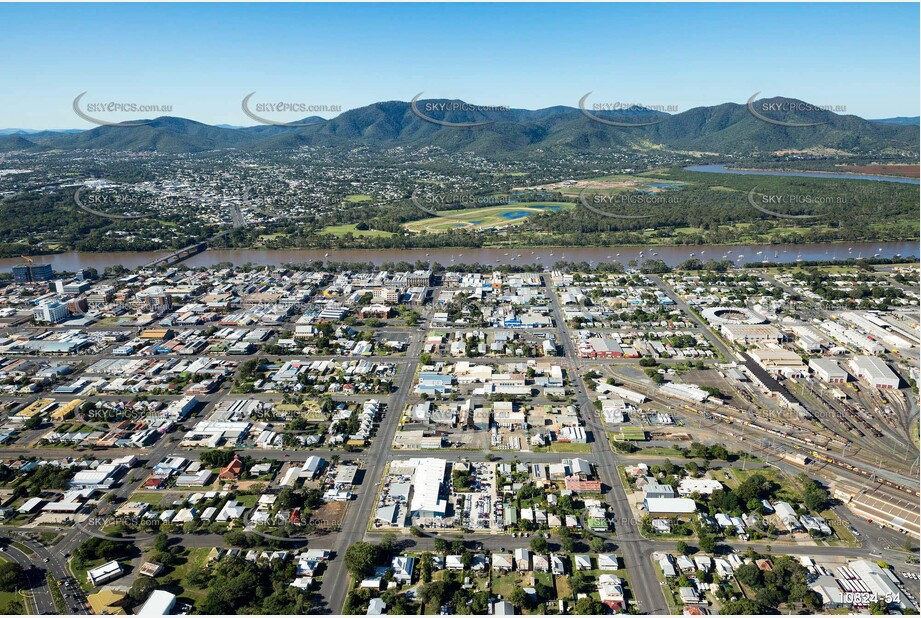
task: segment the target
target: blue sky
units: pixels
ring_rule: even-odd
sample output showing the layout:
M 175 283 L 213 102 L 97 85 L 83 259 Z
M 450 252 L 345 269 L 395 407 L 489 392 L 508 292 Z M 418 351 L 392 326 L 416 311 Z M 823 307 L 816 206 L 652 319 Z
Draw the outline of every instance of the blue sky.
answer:
M 426 97 L 457 98 L 479 104 L 532 108 L 576 104 L 583 93 L 594 91 L 590 101 L 674 106 L 679 110 L 731 101 L 743 103 L 753 94 L 790 96 L 821 105 L 844 105 L 849 113 L 869 118 L 919 114 L 919 4 L 722 4 L 304 4 L 0 4 L 4 54 L 0 66 L 0 127 L 89 128 L 70 108 L 76 94 L 89 91 L 83 102 L 124 102 L 173 106 L 171 114 L 210 123 L 253 124 L 240 109 L 241 98 L 256 90 L 253 102 L 281 101 L 352 108 L 378 101 L 410 99 L 422 90 Z M 99 113 L 97 117 L 119 121 L 139 116 Z M 297 113 L 270 117 L 286 122 L 306 115 Z

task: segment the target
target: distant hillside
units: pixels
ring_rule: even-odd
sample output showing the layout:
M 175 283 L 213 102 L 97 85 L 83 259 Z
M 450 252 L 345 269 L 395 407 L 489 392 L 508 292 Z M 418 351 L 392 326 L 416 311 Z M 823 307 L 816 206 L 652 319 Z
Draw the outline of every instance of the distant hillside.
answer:
M 131 126 L 102 126 L 76 134 L 30 136 L 37 144 L 62 149 L 93 149 L 123 151 L 154 151 L 173 154 L 195 152 L 241 146 L 238 130 L 220 128 L 186 119 L 170 117 L 161 117 L 152 120 L 136 121 L 129 123 L 146 122 L 147 124 Z
M 180 118 L 160 117 L 140 126 L 105 126 L 75 134 L 42 133 L 29 135 L 26 141 L 10 141 L 12 137 L 0 137 L 0 147 L 7 151 L 17 146 L 24 148 L 92 149 L 178 153 L 196 152 L 226 148 L 276 150 L 295 148 L 306 145 L 349 148 L 359 144 L 380 148 L 438 146 L 450 152 L 473 152 L 497 158 L 532 155 L 539 150 L 550 152 L 584 152 L 608 149 L 657 148 L 724 153 L 749 153 L 826 148 L 858 154 L 885 151 L 919 152 L 918 131 L 907 123 L 874 121 L 828 112 L 811 112 L 781 119 L 794 122 L 822 122 L 818 126 L 802 127 L 779 126 L 756 118 L 744 104 L 727 103 L 710 107 L 700 107 L 672 115 L 641 108 L 609 112 L 592 112 L 594 120 L 577 108 L 561 106 L 537 110 L 512 109 L 481 112 L 463 110 L 464 101 L 426 100 L 417 102 L 418 115 L 409 102 L 395 101 L 377 103 L 348 111 L 335 118 L 309 126 L 293 127 L 266 125 L 238 128 L 208 125 Z M 763 102 L 788 106 L 803 103 L 792 99 L 774 98 Z M 474 126 L 442 126 L 446 123 L 487 123 Z M 609 122 L 648 126 L 610 126 Z
M 876 119 L 870 120 L 870 122 L 886 124 L 917 126 L 921 125 L 921 116 L 916 116 L 912 117 L 897 117 L 882 119 Z
M 0 137 L 0 152 L 10 152 L 24 150 L 36 149 L 36 144 L 25 138 L 20 135 L 9 135 Z
M 79 133 L 84 130 L 78 129 L 63 129 L 43 130 L 12 128 L 7 128 L 3 129 L 0 129 L 0 136 L 13 135 L 29 135 L 41 133 Z

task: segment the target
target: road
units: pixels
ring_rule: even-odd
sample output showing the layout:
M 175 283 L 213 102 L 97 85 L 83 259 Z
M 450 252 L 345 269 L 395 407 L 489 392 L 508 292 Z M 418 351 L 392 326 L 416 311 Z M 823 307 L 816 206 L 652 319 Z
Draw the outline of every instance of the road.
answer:
M 332 548 L 336 558 L 331 561 L 324 575 L 320 591 L 326 602 L 326 608 L 329 613 L 341 613 L 349 587 L 350 578 L 344 564 L 344 554 L 349 546 L 363 539 L 373 511 L 376 507 L 377 488 L 385 467 L 392 457 L 391 447 L 405 406 L 412 388 L 415 374 L 424 343 L 424 337 L 431 320 L 432 312 L 430 307 L 423 317 L 424 327 L 410 339 L 407 363 L 403 365 L 398 383 L 398 389 L 392 397 L 370 447 L 359 457 L 365 470 L 362 483 L 355 501 L 349 506 L 344 522 Z
M 645 275 L 667 296 L 672 300 L 688 319 L 696 323 L 710 343 L 724 356 L 727 362 L 732 361 L 739 361 L 739 357 L 726 346 L 722 339 L 715 335 L 708 325 L 704 323 L 684 300 L 678 295 L 657 275 L 649 274 Z
M 567 330 L 557 294 L 550 283 L 548 275 L 544 275 L 543 279 L 548 292 L 558 333 L 557 338 L 563 352 L 569 380 L 575 389 L 578 408 L 586 425 L 592 436 L 591 445 L 593 462 L 603 484 L 610 488 L 605 497 L 617 516 L 616 537 L 621 555 L 629 574 L 629 584 L 639 611 L 649 614 L 664 614 L 669 612 L 652 563 L 645 556 L 637 542 L 644 540 L 632 516 L 626 493 L 617 470 L 618 460 L 609 443 L 598 412 L 591 403 L 580 370 L 580 362 L 574 345 Z

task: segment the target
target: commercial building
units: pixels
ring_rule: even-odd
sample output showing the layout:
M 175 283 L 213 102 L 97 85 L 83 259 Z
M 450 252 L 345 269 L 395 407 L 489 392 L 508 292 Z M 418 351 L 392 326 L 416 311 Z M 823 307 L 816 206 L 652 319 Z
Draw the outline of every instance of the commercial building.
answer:
M 723 489 L 722 483 L 714 479 L 706 479 L 684 478 L 679 482 L 678 489 L 678 494 L 683 497 L 696 493 L 703 496 L 712 494 L 714 491 Z
M 766 341 L 781 342 L 783 338 L 782 333 L 776 328 L 770 325 L 762 324 L 723 324 L 720 328 L 723 334 L 729 341 L 747 345 L 753 343 Z
M 819 379 L 826 383 L 832 384 L 839 383 L 846 383 L 848 378 L 848 374 L 835 360 L 822 358 L 809 359 L 809 367 Z
M 12 272 L 13 278 L 16 283 L 29 283 L 51 281 L 54 275 L 51 264 L 34 265 L 30 264 L 25 265 L 17 265 L 12 268 Z
M 176 595 L 164 590 L 156 590 L 151 593 L 147 600 L 137 613 L 138 615 L 161 616 L 169 615 L 173 609 L 176 603 Z
M 906 606 L 902 600 L 903 596 L 898 586 L 883 568 L 878 563 L 867 560 L 858 560 L 848 564 L 848 568 L 868 587 L 872 596 L 886 603 L 891 607 L 904 609 Z
M 784 349 L 758 349 L 750 351 L 750 356 L 762 367 L 768 372 L 775 375 L 782 375 L 786 377 L 798 377 L 805 374 L 805 366 L 803 360 L 797 353 Z
M 682 515 L 689 515 L 696 512 L 696 503 L 691 498 L 644 498 L 644 505 L 648 514 L 653 515 L 671 515 L 675 516 Z
M 65 320 L 71 315 L 66 305 L 55 300 L 46 300 L 37 305 L 33 310 L 33 319 L 38 322 L 53 323 L 57 323 Z
M 447 466 L 447 461 L 443 459 L 431 458 L 415 459 L 409 462 L 414 468 L 412 479 L 412 487 L 413 493 L 410 506 L 410 513 L 412 518 L 443 518 L 446 512 L 447 502 L 442 496 L 444 492 L 444 482 Z
M 884 361 L 876 357 L 868 356 L 856 356 L 849 362 L 849 366 L 856 376 L 874 387 L 882 389 L 897 389 L 900 384 L 900 379 L 888 366 Z

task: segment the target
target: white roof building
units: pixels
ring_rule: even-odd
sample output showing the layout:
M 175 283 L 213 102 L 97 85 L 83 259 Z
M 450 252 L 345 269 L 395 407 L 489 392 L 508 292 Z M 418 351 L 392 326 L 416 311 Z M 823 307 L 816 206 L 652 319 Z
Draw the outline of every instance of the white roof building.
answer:
M 169 615 L 176 603 L 176 595 L 164 590 L 154 590 L 147 600 L 137 613 L 138 615 L 161 616 Z
M 685 498 L 645 498 L 644 503 L 649 514 L 691 514 L 696 512 L 696 505 L 693 499 Z
M 678 494 L 683 497 L 696 493 L 703 495 L 709 495 L 718 490 L 723 489 L 722 483 L 714 479 L 704 479 L 684 478 L 679 482 L 678 489 Z
M 815 374 L 818 378 L 827 383 L 843 383 L 847 382 L 848 374 L 835 360 L 823 358 L 815 358 L 809 360 L 808 366 Z
M 888 601 L 890 605 L 894 605 L 905 609 L 905 607 L 899 587 L 894 583 L 885 570 L 876 563 L 868 560 L 860 560 L 849 563 L 848 566 L 870 590 L 876 598 Z
M 117 578 L 121 576 L 124 571 L 122 566 L 116 561 L 111 561 L 93 569 L 90 569 L 87 573 L 88 582 L 95 586 L 99 585 Z
M 446 500 L 441 497 L 447 465 L 447 461 L 443 459 L 431 458 L 409 460 L 414 469 L 412 483 L 413 494 L 411 500 L 410 511 L 413 517 L 438 518 L 444 517 L 447 506 Z
M 900 379 L 889 367 L 883 360 L 872 356 L 856 356 L 849 362 L 849 366 L 858 378 L 862 379 L 874 387 L 882 389 L 897 389 L 900 383 Z

